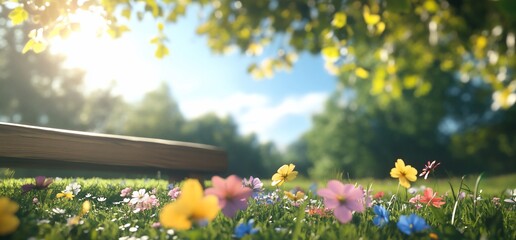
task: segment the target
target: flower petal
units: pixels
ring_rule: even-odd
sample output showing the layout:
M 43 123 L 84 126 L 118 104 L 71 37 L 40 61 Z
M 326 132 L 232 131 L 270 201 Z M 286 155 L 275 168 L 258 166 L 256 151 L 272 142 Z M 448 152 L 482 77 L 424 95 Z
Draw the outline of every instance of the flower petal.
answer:
M 346 223 L 352 220 L 352 215 L 351 211 L 344 206 L 339 206 L 334 210 L 334 214 L 337 219 L 342 223 Z
M 400 173 L 399 169 L 395 168 L 392 168 L 390 172 L 390 176 L 393 178 L 399 178 L 401 175 L 401 171 Z

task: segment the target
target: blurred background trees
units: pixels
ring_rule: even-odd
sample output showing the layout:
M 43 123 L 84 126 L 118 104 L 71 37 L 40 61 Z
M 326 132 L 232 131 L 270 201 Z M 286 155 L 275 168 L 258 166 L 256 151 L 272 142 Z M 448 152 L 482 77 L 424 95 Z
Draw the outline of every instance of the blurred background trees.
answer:
M 216 145 L 229 151 L 230 172 L 244 176 L 249 175 L 268 176 L 284 162 L 295 162 L 302 172 L 314 177 L 327 176 L 329 172 L 347 172 L 353 177 L 384 177 L 396 158 L 405 158 L 419 169 L 428 160 L 441 160 L 448 171 L 458 173 L 480 172 L 503 173 L 516 171 L 516 114 L 515 44 L 516 40 L 516 2 L 509 0 L 492 1 L 488 0 L 414 0 L 370 1 L 303 0 L 295 1 L 266 0 L 118 1 L 93 1 L 85 0 L 58 4 L 54 1 L 34 1 L 2 6 L 0 54 L 0 120 L 55 127 L 189 141 Z M 20 53 L 29 40 L 38 41 L 58 35 L 65 35 L 74 25 L 67 17 L 77 11 L 93 11 L 100 6 L 102 16 L 111 23 L 106 31 L 115 37 L 123 34 L 125 27 L 120 20 L 124 18 L 139 18 L 147 14 L 164 23 L 174 23 L 194 5 L 201 5 L 201 24 L 195 32 L 207 38 L 207 44 L 216 53 L 224 53 L 233 48 L 250 55 L 270 54 L 249 67 L 249 73 L 258 78 L 271 78 L 275 71 L 289 69 L 294 63 L 298 54 L 304 52 L 321 55 L 325 60 L 325 67 L 340 83 L 326 103 L 324 111 L 313 118 L 313 127 L 300 139 L 281 152 L 271 143 L 260 143 L 255 135 L 241 136 L 233 119 L 207 115 L 191 120 L 184 119 L 167 85 L 148 93 L 139 103 L 127 103 L 108 89 L 92 93 L 83 93 L 82 76 L 79 71 L 61 69 L 60 64 L 63 58 L 46 53 Z M 158 56 L 163 58 L 166 47 L 165 37 L 155 38 Z M 32 29 L 38 29 L 38 36 L 26 37 Z M 9 22 L 26 22 L 20 28 Z

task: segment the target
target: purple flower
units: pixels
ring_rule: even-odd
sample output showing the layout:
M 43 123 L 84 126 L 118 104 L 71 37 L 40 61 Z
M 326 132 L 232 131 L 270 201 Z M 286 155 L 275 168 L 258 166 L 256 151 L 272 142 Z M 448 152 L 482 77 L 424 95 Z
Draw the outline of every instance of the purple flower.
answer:
M 399 220 L 397 224 L 398 229 L 407 235 L 410 235 L 414 233 L 423 231 L 429 228 L 429 227 L 426 223 L 426 222 L 423 218 L 418 216 L 414 214 L 412 214 L 408 216 L 404 215 L 400 216 Z
M 364 209 L 363 198 L 364 194 L 362 190 L 358 188 L 351 184 L 344 184 L 336 180 L 330 180 L 327 185 L 327 188 L 324 188 L 317 191 L 318 195 L 324 198 L 324 204 L 326 208 L 334 210 L 334 214 L 337 219 L 342 223 L 346 223 L 352 220 L 352 211 L 363 212 L 365 208 Z
M 242 182 L 242 185 L 251 189 L 252 189 L 253 193 L 252 194 L 253 197 L 257 197 L 259 193 L 263 191 L 263 184 L 259 178 L 255 178 L 252 176 L 250 176 L 249 179 L 244 178 Z
M 54 181 L 50 178 L 47 179 L 45 176 L 38 176 L 36 177 L 35 178 L 36 184 L 26 184 L 21 187 L 23 192 L 24 193 L 25 193 L 32 190 L 40 190 L 45 189 Z
M 388 223 L 389 221 L 389 213 L 384 207 L 379 205 L 375 205 L 373 209 L 376 215 L 373 219 L 373 222 L 376 226 L 381 227 Z

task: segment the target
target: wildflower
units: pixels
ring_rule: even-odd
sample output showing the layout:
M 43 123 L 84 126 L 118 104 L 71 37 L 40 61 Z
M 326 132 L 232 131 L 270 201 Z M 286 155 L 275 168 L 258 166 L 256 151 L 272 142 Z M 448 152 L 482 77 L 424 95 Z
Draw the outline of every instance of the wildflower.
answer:
M 174 188 L 170 190 L 169 190 L 168 194 L 167 194 L 170 198 L 175 200 L 176 199 L 180 196 L 181 192 L 179 187 L 176 187 Z
M 388 223 L 389 221 L 389 213 L 384 207 L 379 205 L 375 205 L 373 208 L 374 211 L 376 215 L 373 219 L 373 222 L 376 226 L 381 227 Z
M 367 207 L 371 207 L 372 205 L 372 199 L 370 194 L 368 194 L 372 191 L 370 190 L 365 190 L 363 187 L 359 185 L 358 188 L 362 190 L 363 192 L 363 196 L 362 203 Z
M 58 208 L 53 208 L 52 211 L 53 212 L 57 214 L 64 214 L 66 211 L 64 209 Z
M 205 192 L 206 195 L 214 195 L 218 197 L 218 201 L 219 205 L 222 210 L 223 214 L 230 218 L 234 217 L 238 210 L 242 210 L 247 208 L 247 198 L 251 197 L 252 191 L 250 188 L 242 186 L 242 179 L 241 179 L 235 175 L 230 175 L 226 180 L 218 176 L 212 177 L 212 181 L 213 187 L 206 189 Z
M 410 235 L 413 233 L 420 232 L 425 230 L 429 228 L 429 227 L 424 219 L 414 214 L 412 214 L 408 216 L 404 215 L 400 216 L 397 226 L 399 230 L 408 235 Z
M 25 193 L 32 190 L 42 190 L 48 188 L 48 186 L 54 181 L 50 178 L 47 179 L 45 176 L 38 176 L 36 177 L 35 178 L 35 184 L 26 184 L 21 187 L 23 192 L 24 193 Z
M 161 226 L 160 222 L 155 222 L 150 226 L 153 228 L 157 228 L 161 227 Z
M 437 234 L 432 232 L 432 233 L 429 234 L 429 238 L 433 240 L 438 240 L 439 238 Z
M 504 199 L 504 202 L 514 204 L 516 203 L 516 189 L 512 190 L 508 189 L 507 191 L 506 189 L 507 194 L 511 197 Z
M 66 193 L 67 192 L 73 192 L 73 195 L 77 195 L 81 190 L 81 185 L 75 182 L 70 184 L 65 188 Z
M 429 160 L 423 169 L 419 176 L 420 177 L 424 176 L 425 181 L 426 180 L 430 172 L 436 171 L 435 170 L 440 164 L 441 163 L 437 162 L 435 160 L 431 162 Z
M 384 192 L 382 191 L 378 192 L 373 196 L 373 199 L 380 199 L 384 197 Z
M 98 196 L 97 201 L 102 202 L 106 201 L 107 198 L 103 197 L 99 197 Z
M 129 196 L 129 195 L 132 191 L 132 189 L 128 187 L 124 188 L 122 191 L 121 189 L 121 192 L 120 196 L 123 197 Z
M 406 188 L 410 188 L 410 182 L 408 181 L 415 182 L 417 179 L 417 170 L 410 165 L 405 165 L 404 161 L 402 159 L 398 159 L 396 163 L 395 164 L 395 168 L 392 168 L 390 174 L 392 178 L 398 178 L 399 180 L 399 184 L 404 187 Z
M 190 229 L 193 223 L 198 223 L 202 221 L 210 221 L 214 219 L 220 210 L 217 197 L 210 195 L 204 197 L 202 187 L 198 180 L 188 179 L 185 182 L 181 190 L 181 194 L 177 200 L 164 206 L 161 211 L 159 217 L 161 225 L 167 228 L 173 228 L 177 230 L 185 230 Z
M 263 184 L 259 178 L 253 178 L 253 176 L 250 176 L 249 179 L 244 178 L 242 184 L 244 185 L 242 186 L 249 187 L 253 192 L 253 197 L 256 197 L 258 193 L 262 192 L 263 190 Z
M 15 231 L 18 227 L 20 222 L 16 215 L 15 214 L 18 210 L 19 209 L 19 205 L 15 202 L 6 197 L 0 197 L 0 236 L 4 236 L 9 234 Z
M 321 217 L 326 217 L 328 214 L 328 209 L 317 207 L 310 207 L 304 211 L 310 215 L 317 215 Z
M 500 206 L 500 198 L 498 197 L 493 197 L 492 199 L 492 203 L 496 206 Z
M 424 192 L 424 194 L 419 200 L 419 202 L 429 205 L 431 204 L 435 207 L 439 208 L 446 203 L 440 198 L 442 197 L 436 197 L 437 193 L 434 194 L 432 189 L 430 188 L 426 188 Z
M 270 184 L 273 186 L 281 186 L 284 182 L 292 180 L 296 178 L 298 173 L 297 171 L 294 171 L 295 166 L 294 164 L 290 164 L 288 165 L 284 165 L 279 168 L 276 173 L 272 176 L 272 181 L 274 181 Z
M 56 196 L 57 198 L 61 198 L 63 197 L 67 199 L 72 199 L 76 196 L 71 192 L 64 191 L 60 193 L 57 193 Z
M 467 194 L 465 193 L 467 192 L 463 192 L 463 191 L 459 193 L 459 199 L 461 200 L 465 198 Z
M 294 206 L 299 206 L 300 202 L 301 204 L 303 200 L 306 199 L 305 193 L 301 191 L 297 191 L 294 195 L 292 192 L 285 191 L 284 193 L 286 197 L 287 198 L 291 200 Z
M 349 222 L 352 218 L 352 211 L 363 212 L 364 210 L 364 206 L 361 201 L 363 198 L 363 191 L 351 184 L 343 184 L 336 180 L 330 180 L 327 185 L 327 188 L 324 188 L 317 191 L 318 195 L 324 198 L 324 204 L 326 208 L 334 210 L 334 215 L 341 223 L 345 223 Z
M 38 204 L 39 203 L 39 199 L 35 197 L 33 199 L 33 204 Z
M 246 235 L 251 235 L 256 233 L 260 230 L 257 228 L 253 228 L 254 222 L 253 218 L 248 221 L 248 223 L 240 223 L 237 227 L 236 225 L 235 230 L 234 237 L 239 238 L 241 238 L 245 236 Z

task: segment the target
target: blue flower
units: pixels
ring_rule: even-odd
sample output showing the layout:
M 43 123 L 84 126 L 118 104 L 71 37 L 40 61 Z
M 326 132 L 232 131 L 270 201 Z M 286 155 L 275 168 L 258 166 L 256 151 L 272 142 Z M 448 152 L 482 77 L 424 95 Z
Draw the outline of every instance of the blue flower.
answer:
M 238 225 L 235 229 L 234 237 L 239 238 L 241 238 L 248 234 L 252 234 L 250 235 L 257 233 L 259 229 L 257 228 L 253 228 L 254 222 L 253 218 L 252 220 L 251 218 L 246 225 L 246 223 L 242 223 Z
M 428 228 L 430 228 L 429 227 L 424 219 L 414 214 L 412 214 L 408 216 L 404 215 L 400 216 L 399 220 L 397 224 L 399 230 L 408 235 L 412 235 L 411 234 L 416 232 L 420 232 Z
M 389 221 L 389 213 L 384 207 L 379 205 L 375 205 L 373 209 L 376 215 L 378 215 L 373 218 L 373 222 L 376 226 L 381 227 L 388 223 Z

